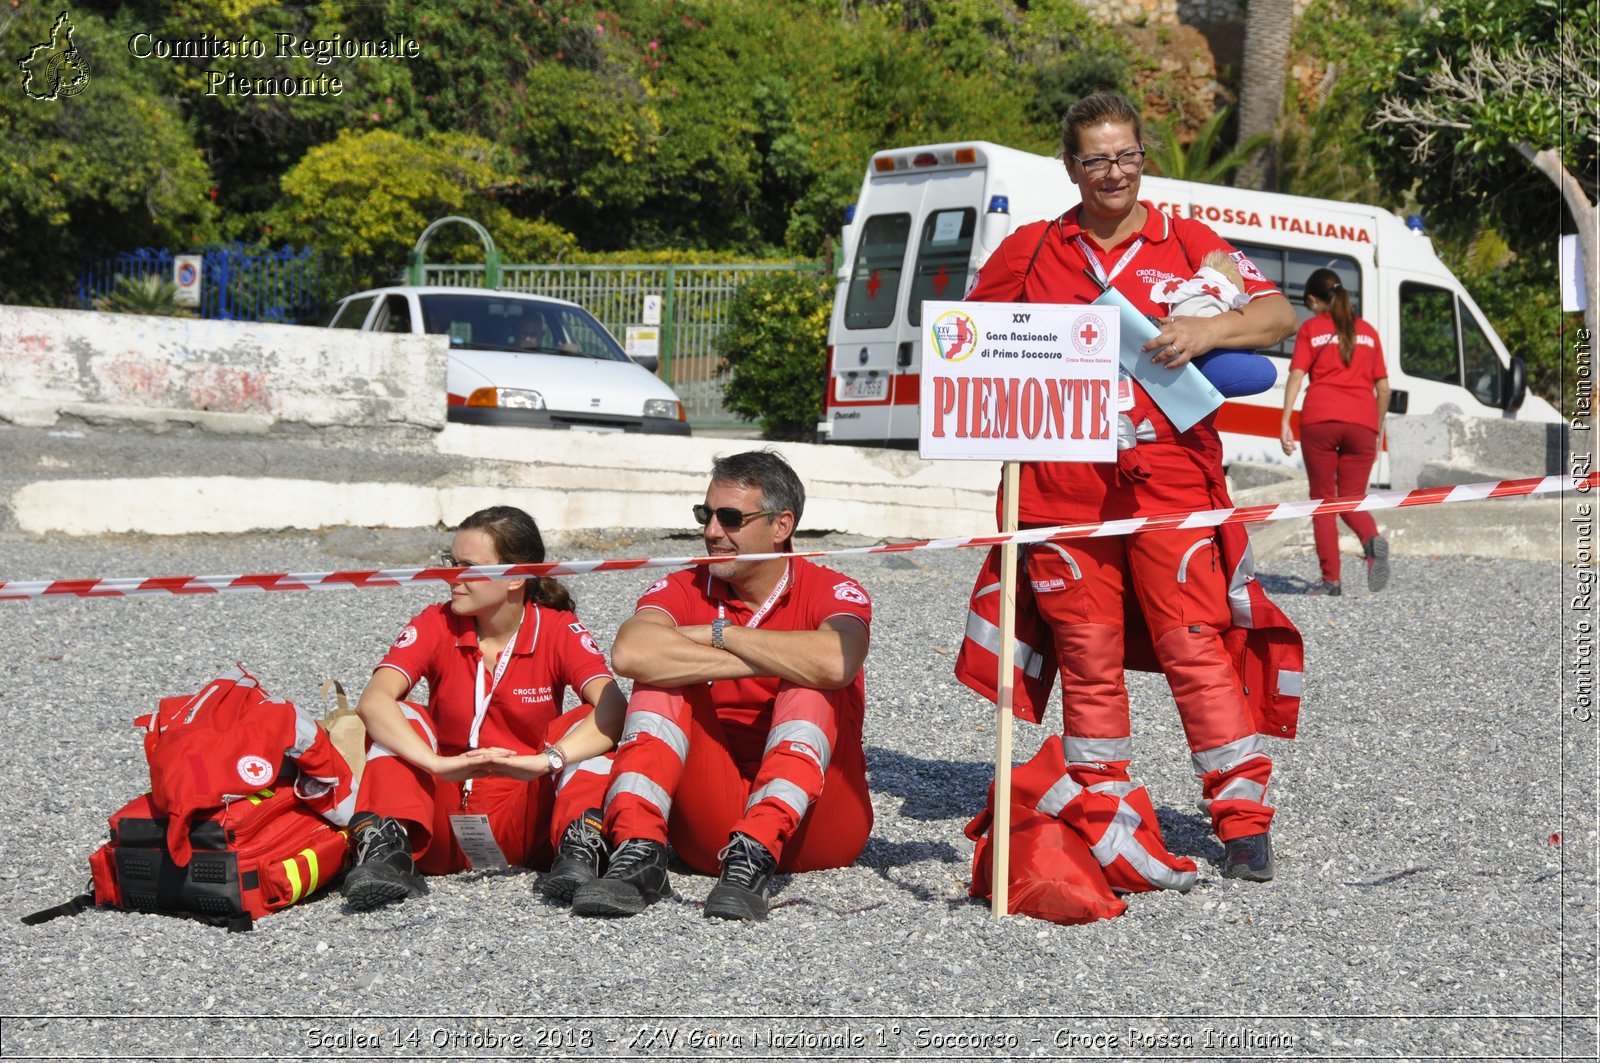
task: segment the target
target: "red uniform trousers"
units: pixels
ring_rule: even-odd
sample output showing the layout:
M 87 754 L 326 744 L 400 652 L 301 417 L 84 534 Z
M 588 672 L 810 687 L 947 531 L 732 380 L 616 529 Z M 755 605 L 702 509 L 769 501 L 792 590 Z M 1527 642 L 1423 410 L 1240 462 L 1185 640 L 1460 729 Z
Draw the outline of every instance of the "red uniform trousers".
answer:
M 1075 540 L 1029 547 L 1026 564 L 1038 607 L 1053 630 L 1059 662 L 1064 706 L 1064 743 L 1070 776 L 1086 792 L 1107 796 L 1108 817 L 1120 814 L 1109 796 L 1116 796 L 1132 809 L 1119 812 L 1126 820 L 1132 813 L 1160 838 L 1148 797 L 1128 785 L 1132 746 L 1128 699 L 1124 678 L 1124 588 L 1130 583 L 1148 629 L 1156 658 L 1170 685 L 1202 787 L 1202 807 L 1209 813 L 1214 831 L 1222 841 L 1267 831 L 1274 811 L 1263 802 L 1272 765 L 1219 634 L 1229 626 L 1226 579 L 1212 529 L 1193 529 Z M 1167 856 L 1171 867 L 1194 866 Z M 1160 859 L 1165 845 L 1149 852 Z
M 1321 421 L 1299 425 L 1310 498 L 1327 498 L 1364 494 L 1377 453 L 1377 431 L 1351 422 Z M 1323 514 L 1312 517 L 1315 544 L 1323 580 L 1339 583 L 1341 570 L 1336 515 Z M 1376 522 L 1368 512 L 1348 511 L 1340 515 L 1363 544 L 1379 533 Z
M 359 786 L 358 809 L 398 819 L 407 825 L 417 871 L 438 876 L 471 868 L 450 825 L 451 814 L 486 815 L 498 846 L 510 865 L 545 870 L 551 865 L 554 845 L 571 821 L 603 801 L 611 763 L 609 755 L 571 764 L 554 783 L 549 777 L 531 781 L 492 777 L 476 778 L 469 789 L 463 783 L 439 779 L 369 740 L 367 763 Z M 425 707 L 404 701 L 400 707 L 415 732 L 437 752 L 433 723 Z M 557 742 L 594 710 L 586 705 L 553 719 L 545 732 L 547 742 Z
M 719 873 L 719 854 L 735 831 L 761 842 L 778 861 L 779 871 L 792 872 L 849 866 L 863 850 L 873 822 L 860 734 L 838 734 L 843 692 L 822 691 L 781 683 L 773 707 L 765 749 L 758 764 L 742 765 L 733 758 L 707 685 L 670 689 L 635 684 L 606 802 L 606 833 L 613 842 L 634 837 L 669 843 L 688 866 L 706 875 Z

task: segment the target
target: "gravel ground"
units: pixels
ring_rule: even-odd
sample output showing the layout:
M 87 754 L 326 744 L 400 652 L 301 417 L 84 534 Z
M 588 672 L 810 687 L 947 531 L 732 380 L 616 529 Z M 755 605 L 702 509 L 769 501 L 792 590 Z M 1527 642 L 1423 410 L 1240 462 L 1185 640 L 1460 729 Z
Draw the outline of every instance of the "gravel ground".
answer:
M 1122 918 L 1069 928 L 1018 917 L 997 922 L 966 894 L 972 848 L 961 832 L 993 775 L 994 713 L 950 675 L 977 553 L 945 551 L 841 558 L 876 599 L 866 735 L 877 826 L 856 867 L 780 878 L 769 923 L 733 926 L 699 917 L 712 880 L 677 872 L 678 897 L 628 921 L 580 921 L 531 892 L 532 872 L 468 873 L 434 881 L 431 896 L 367 915 L 346 912 L 335 891 L 236 934 L 169 918 L 95 911 L 29 928 L 17 918 L 80 892 L 107 815 L 147 784 L 133 717 L 242 660 L 272 693 L 314 707 L 325 674 L 355 692 L 404 619 L 440 595 L 435 589 L 0 604 L 0 709 L 14 738 L 0 752 L 0 936 L 4 1058 L 877 1058 L 1591 1057 L 1595 1058 L 1595 728 L 1567 709 L 1561 649 L 1571 627 L 1557 564 L 1446 558 L 1400 560 L 1389 591 L 1326 600 L 1302 595 L 1317 575 L 1311 555 L 1276 558 L 1262 580 L 1305 634 L 1309 684 L 1298 741 L 1272 744 L 1279 875 L 1270 885 L 1221 880 L 1171 698 L 1157 677 L 1132 676 L 1138 773 L 1150 785 L 1172 848 L 1201 862 L 1201 883 L 1189 894 L 1136 895 Z M 17 579 L 340 569 L 420 564 L 445 541 L 443 533 L 346 530 L 319 535 L 41 542 L 0 535 L 0 576 Z M 650 577 L 637 571 L 570 579 L 586 622 L 607 643 Z M 698 540 L 640 532 L 556 543 L 555 557 L 684 555 Z M 1048 732 L 1018 723 L 1016 761 L 1029 757 Z M 863 545 L 833 536 L 806 545 Z

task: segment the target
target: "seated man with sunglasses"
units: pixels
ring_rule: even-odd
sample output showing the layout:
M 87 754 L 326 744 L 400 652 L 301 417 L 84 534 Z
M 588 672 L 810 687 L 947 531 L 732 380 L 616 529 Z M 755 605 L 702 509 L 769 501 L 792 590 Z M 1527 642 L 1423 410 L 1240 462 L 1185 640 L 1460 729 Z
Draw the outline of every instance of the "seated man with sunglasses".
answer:
M 671 892 L 667 871 L 667 842 L 689 868 L 720 877 L 705 903 L 705 917 L 765 920 L 772 874 L 845 866 L 860 856 L 873 823 L 862 746 L 865 658 L 869 648 L 870 600 L 855 579 L 799 558 L 740 560 L 741 556 L 788 552 L 804 505 L 804 487 L 790 466 L 774 451 L 750 451 L 717 459 L 703 504 L 694 506 L 708 555 L 726 559 L 680 571 L 649 586 L 614 640 L 613 664 L 635 682 L 604 808 L 604 830 L 611 846 L 605 874 L 580 886 L 572 900 L 576 915 L 630 916 Z

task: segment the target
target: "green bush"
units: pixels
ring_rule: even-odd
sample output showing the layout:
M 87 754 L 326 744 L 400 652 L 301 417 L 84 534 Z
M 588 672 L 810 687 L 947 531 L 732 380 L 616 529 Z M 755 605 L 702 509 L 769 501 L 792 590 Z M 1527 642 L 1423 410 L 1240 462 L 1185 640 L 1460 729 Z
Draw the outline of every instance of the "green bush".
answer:
M 724 404 L 737 414 L 760 423 L 766 439 L 809 441 L 821 414 L 826 376 L 826 338 L 833 294 L 828 273 L 820 272 L 772 273 L 743 285 L 731 304 L 729 322 L 718 338 L 718 352 L 732 374 L 724 392 Z

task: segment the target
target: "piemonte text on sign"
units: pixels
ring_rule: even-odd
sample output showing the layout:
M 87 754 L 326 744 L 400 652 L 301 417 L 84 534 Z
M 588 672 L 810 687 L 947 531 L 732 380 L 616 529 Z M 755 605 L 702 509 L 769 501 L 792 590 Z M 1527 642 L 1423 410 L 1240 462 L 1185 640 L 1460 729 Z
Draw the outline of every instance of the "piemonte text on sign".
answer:
M 1016 461 L 1115 461 L 1116 435 L 1119 319 L 1104 307 L 1050 304 L 931 302 L 923 303 L 924 330 L 920 404 L 920 454 L 926 458 Z

